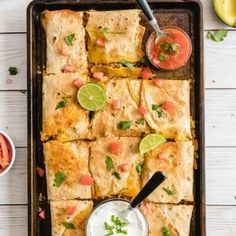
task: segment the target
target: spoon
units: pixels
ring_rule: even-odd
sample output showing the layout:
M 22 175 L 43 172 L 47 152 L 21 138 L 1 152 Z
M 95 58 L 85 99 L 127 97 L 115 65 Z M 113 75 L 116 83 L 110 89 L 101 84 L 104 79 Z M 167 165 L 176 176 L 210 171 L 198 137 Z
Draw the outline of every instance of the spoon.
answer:
M 153 14 L 151 9 L 147 1 L 148 0 L 136 0 L 137 3 L 140 7 L 147 18 L 150 24 L 153 28 L 155 30 L 156 34 L 155 44 L 163 37 L 168 36 L 168 33 L 165 32 L 160 29 L 159 24 L 158 24 L 156 19 Z
M 120 212 L 120 217 L 126 220 L 126 218 L 129 212 L 132 211 L 133 208 L 135 208 L 148 196 L 166 179 L 165 175 L 161 172 L 158 171 L 153 174 L 153 175 L 149 180 L 144 186 L 134 199 L 130 202 L 130 204 L 128 208 Z

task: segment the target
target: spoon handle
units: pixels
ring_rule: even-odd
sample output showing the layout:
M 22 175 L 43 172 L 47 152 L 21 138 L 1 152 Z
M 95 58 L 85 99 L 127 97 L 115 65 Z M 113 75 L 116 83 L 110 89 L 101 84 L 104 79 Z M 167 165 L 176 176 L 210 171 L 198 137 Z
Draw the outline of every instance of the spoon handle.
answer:
M 137 4 L 139 5 L 143 12 L 146 16 L 149 21 L 155 21 L 153 20 L 157 21 L 156 20 L 148 3 L 147 0 L 136 0 Z
M 135 208 L 137 206 L 149 195 L 166 179 L 165 175 L 161 172 L 155 172 L 155 173 L 149 180 L 138 194 L 131 202 L 130 204 L 132 208 Z

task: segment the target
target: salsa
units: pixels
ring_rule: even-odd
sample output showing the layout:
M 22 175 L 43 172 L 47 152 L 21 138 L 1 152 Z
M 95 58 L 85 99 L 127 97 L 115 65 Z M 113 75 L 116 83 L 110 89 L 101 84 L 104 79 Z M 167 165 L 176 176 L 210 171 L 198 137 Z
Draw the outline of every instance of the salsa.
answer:
M 0 172 L 4 169 L 9 166 L 11 159 L 10 161 L 11 157 L 11 153 L 10 149 L 11 151 L 10 145 L 5 137 L 0 133 Z
M 172 70 L 177 69 L 185 65 L 189 58 L 191 54 L 192 50 L 191 41 L 189 37 L 182 29 L 175 27 L 167 27 L 162 30 L 170 34 L 165 37 L 161 38 L 158 42 L 155 42 L 156 37 L 155 33 L 151 34 L 147 44 L 147 55 L 152 64 L 157 67 L 163 69 L 168 70 Z

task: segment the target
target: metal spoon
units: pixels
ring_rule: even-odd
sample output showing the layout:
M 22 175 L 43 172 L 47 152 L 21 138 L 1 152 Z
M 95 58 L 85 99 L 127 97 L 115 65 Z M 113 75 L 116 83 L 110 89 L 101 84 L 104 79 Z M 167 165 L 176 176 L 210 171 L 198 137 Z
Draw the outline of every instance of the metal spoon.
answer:
M 163 37 L 168 36 L 168 33 L 165 32 L 160 29 L 159 24 L 158 24 L 156 19 L 153 14 L 151 9 L 147 1 L 148 0 L 136 0 L 137 3 L 140 7 L 147 18 L 149 22 L 155 31 L 156 32 L 156 36 L 155 43 L 156 43 Z
M 153 175 L 137 195 L 130 203 L 129 207 L 121 212 L 119 213 L 120 217 L 126 220 L 127 214 L 134 208 L 135 208 L 148 196 L 166 179 L 165 175 L 161 172 L 155 172 Z

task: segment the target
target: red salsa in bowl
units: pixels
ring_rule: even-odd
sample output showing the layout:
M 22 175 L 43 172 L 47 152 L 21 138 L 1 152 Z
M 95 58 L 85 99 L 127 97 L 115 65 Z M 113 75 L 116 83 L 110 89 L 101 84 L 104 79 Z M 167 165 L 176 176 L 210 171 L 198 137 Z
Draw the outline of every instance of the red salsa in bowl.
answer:
M 155 67 L 166 70 L 174 70 L 179 68 L 185 65 L 189 59 L 192 51 L 191 41 L 189 37 L 186 32 L 181 29 L 177 27 L 167 27 L 162 29 L 163 31 L 168 33 L 168 35 L 155 42 L 156 38 L 155 32 L 152 33 L 149 38 L 146 47 L 146 54 L 150 61 Z

